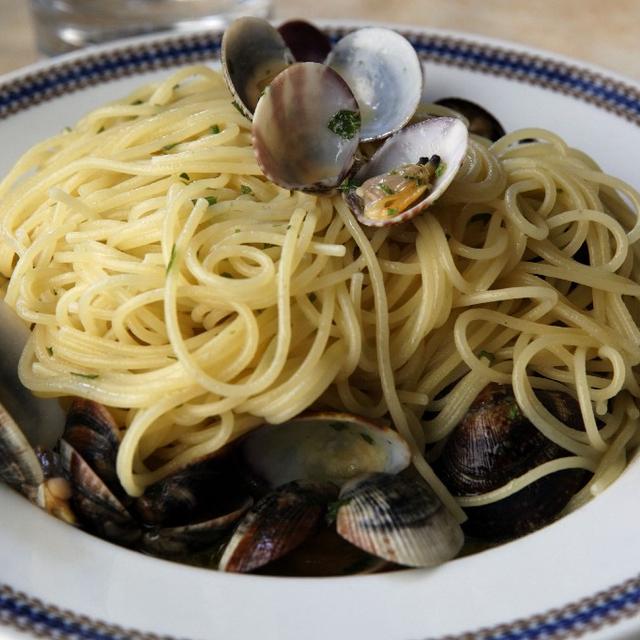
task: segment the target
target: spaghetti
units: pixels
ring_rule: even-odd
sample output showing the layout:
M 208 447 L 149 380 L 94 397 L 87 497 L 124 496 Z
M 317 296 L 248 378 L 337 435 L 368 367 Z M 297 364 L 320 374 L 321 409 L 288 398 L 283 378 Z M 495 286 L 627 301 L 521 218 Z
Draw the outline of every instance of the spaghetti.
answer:
M 263 422 L 283 422 L 312 406 L 333 408 L 391 421 L 412 446 L 414 465 L 461 520 L 461 507 L 482 505 L 514 493 L 543 474 L 574 467 L 589 469 L 594 477 L 569 505 L 571 509 L 610 484 L 624 469 L 630 450 L 638 444 L 640 264 L 638 253 L 640 195 L 624 182 L 602 173 L 593 161 L 550 132 L 530 128 L 509 134 L 493 144 L 475 137 L 453 185 L 433 207 L 408 224 L 376 229 L 361 228 L 342 199 L 283 190 L 263 179 L 253 156 L 248 121 L 236 110 L 218 72 L 194 66 L 87 115 L 75 127 L 37 145 L 23 157 L 0 185 L 0 265 L 6 300 L 34 330 L 20 362 L 20 377 L 29 388 L 44 394 L 87 397 L 114 408 L 126 431 L 118 455 L 118 477 L 131 496 L 195 458 L 217 450 Z M 520 410 L 541 432 L 568 451 L 569 456 L 544 464 L 491 494 L 454 500 L 434 474 L 423 452 L 433 455 L 489 381 L 512 385 Z M 559 422 L 536 397 L 536 389 L 561 389 L 577 398 L 586 430 L 578 433 Z

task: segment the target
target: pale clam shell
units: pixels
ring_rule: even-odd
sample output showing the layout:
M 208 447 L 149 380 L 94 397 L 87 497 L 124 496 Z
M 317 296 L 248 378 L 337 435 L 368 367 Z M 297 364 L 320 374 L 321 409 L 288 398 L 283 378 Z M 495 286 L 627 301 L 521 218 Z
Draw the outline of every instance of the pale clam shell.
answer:
M 383 175 L 405 164 L 416 164 L 421 157 L 439 156 L 445 167 L 443 173 L 437 177 L 432 190 L 414 205 L 389 219 L 381 220 L 374 220 L 366 217 L 356 201 L 347 197 L 349 205 L 361 223 L 370 226 L 384 226 L 406 222 L 420 213 L 442 195 L 455 177 L 466 155 L 468 140 L 468 131 L 463 121 L 453 117 L 434 117 L 406 127 L 384 142 L 371 158 L 354 176 L 354 182 L 359 185 L 373 177 Z
M 414 48 L 408 40 L 395 31 L 386 28 L 373 27 L 356 30 L 343 38 L 335 45 L 325 62 L 343 77 L 355 95 L 362 114 L 361 141 L 369 141 L 387 136 L 402 128 L 411 118 L 420 101 L 423 85 L 422 65 Z
M 329 481 L 340 485 L 353 477 L 372 472 L 398 473 L 410 465 L 411 454 L 407 443 L 395 430 L 362 417 L 342 412 L 309 412 L 279 425 L 265 425 L 249 434 L 241 446 L 242 453 L 250 469 L 271 487 L 276 487 L 294 480 Z
M 0 404 L 0 479 L 21 492 L 35 502 L 39 486 L 44 482 L 44 476 L 36 454 L 19 427 L 4 406 Z
M 0 352 L 2 356 L 0 363 L 0 401 L 11 415 L 31 446 L 40 446 L 53 448 L 62 434 L 65 421 L 65 414 L 56 398 L 37 397 L 22 384 L 18 376 L 18 363 L 31 334 L 27 325 L 13 310 L 8 304 L 0 299 Z
M 415 567 L 433 567 L 455 557 L 462 547 L 464 537 L 460 526 L 428 486 L 422 482 L 399 475 L 374 474 L 349 481 L 341 490 L 336 524 L 338 533 L 354 545 L 373 555 L 398 564 Z
M 351 167 L 359 141 L 358 133 L 349 138 L 342 137 L 329 128 L 329 121 L 342 110 L 358 114 L 358 105 L 349 87 L 337 73 L 325 65 L 311 62 L 293 64 L 278 75 L 261 98 L 255 111 L 252 131 L 253 145 L 258 163 L 266 177 L 284 188 L 311 191 L 331 190 L 338 185 Z

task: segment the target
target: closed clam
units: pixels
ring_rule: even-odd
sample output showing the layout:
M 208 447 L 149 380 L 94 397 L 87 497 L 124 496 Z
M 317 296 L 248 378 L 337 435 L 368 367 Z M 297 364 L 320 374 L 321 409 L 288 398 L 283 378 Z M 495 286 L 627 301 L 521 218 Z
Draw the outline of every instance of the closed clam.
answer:
M 451 492 L 458 497 L 480 495 L 499 488 L 541 464 L 571 454 L 547 438 L 522 414 L 510 386 L 492 383 L 485 388 L 472 404 L 461 422 L 453 431 L 436 464 L 438 474 Z M 464 509 L 469 519 L 462 525 L 468 534 L 482 539 L 499 541 L 524 535 L 552 521 L 577 491 L 586 483 L 590 473 L 582 469 L 568 469 L 545 476 L 508 497 L 493 503 Z M 579 405 L 575 399 L 563 392 L 539 390 L 538 397 L 547 410 L 569 427 L 578 430 L 584 430 Z
M 213 545 L 253 503 L 240 484 L 237 491 L 227 492 L 226 485 L 232 472 L 221 457 L 213 456 L 194 461 L 171 475 L 149 486 L 141 497 L 134 499 L 125 494 L 117 480 L 115 465 L 119 440 L 116 424 L 107 408 L 90 401 L 78 399 L 72 403 L 66 430 L 60 445 L 63 462 L 73 490 L 72 503 L 79 519 L 87 529 L 104 538 L 123 545 L 139 547 L 148 552 L 168 556 L 183 555 Z
M 334 539 L 329 573 L 340 574 L 350 567 L 357 567 L 360 573 L 380 569 L 383 561 L 410 566 L 432 566 L 453 557 L 460 549 L 463 537 L 459 525 L 427 486 L 402 474 L 410 462 L 410 452 L 407 444 L 395 431 L 355 415 L 335 412 L 316 412 L 302 415 L 281 425 L 265 426 L 251 433 L 240 447 L 245 464 L 271 489 L 242 520 L 224 552 L 219 568 L 231 571 L 252 571 L 281 558 L 302 545 L 300 553 L 293 554 L 290 561 L 274 565 L 276 572 L 287 572 L 297 568 L 315 574 L 322 573 L 317 566 L 315 546 L 326 544 L 332 539 L 332 525 L 337 516 L 337 534 L 361 551 Z M 327 524 L 322 528 L 322 517 L 326 514 Z M 338 485 L 343 487 L 338 497 Z
M 377 473 L 357 478 L 344 485 L 340 493 L 336 524 L 338 534 L 360 548 L 373 555 L 401 565 L 417 567 L 432 567 L 455 557 L 462 547 L 464 539 L 460 526 L 425 482 L 404 476 Z
M 248 572 L 259 568 L 285 555 L 301 544 L 312 534 L 320 528 L 329 501 L 337 496 L 338 488 L 330 483 L 295 481 L 286 484 L 267 494 L 248 511 L 238 525 L 227 545 L 219 563 L 219 569 L 230 572 Z

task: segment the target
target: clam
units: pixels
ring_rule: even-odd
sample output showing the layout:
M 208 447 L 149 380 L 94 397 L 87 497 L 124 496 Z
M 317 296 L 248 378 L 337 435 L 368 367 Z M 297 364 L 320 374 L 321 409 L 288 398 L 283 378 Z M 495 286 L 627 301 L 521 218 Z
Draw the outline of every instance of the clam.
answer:
M 344 196 L 360 222 L 369 226 L 383 226 L 405 222 L 419 214 L 443 194 L 455 176 L 466 155 L 468 136 L 467 128 L 459 119 L 451 117 L 440 117 L 429 119 L 406 127 L 386 141 L 371 158 L 355 175 L 348 186 Z
M 329 481 L 339 485 L 359 475 L 373 472 L 398 473 L 410 465 L 411 454 L 407 444 L 396 431 L 356 415 L 339 412 L 308 412 L 280 425 L 265 425 L 251 433 L 241 445 L 241 453 L 249 469 L 272 488 L 297 480 L 324 482 Z
M 377 473 L 357 478 L 344 485 L 340 493 L 337 514 L 337 533 L 355 545 L 373 555 L 398 564 L 415 567 L 432 567 L 455 557 L 462 547 L 464 539 L 461 527 L 431 489 L 422 481 L 405 476 Z
M 17 373 L 19 361 L 30 335 L 28 327 L 4 301 L 0 300 L 0 353 L 2 353 L 2 361 L 0 365 L 0 401 L 32 446 L 51 448 L 56 444 L 62 433 L 66 415 L 56 399 L 37 397 L 21 383 Z
M 409 566 L 432 566 L 452 557 L 460 550 L 463 538 L 460 527 L 428 487 L 402 473 L 410 463 L 410 451 L 405 441 L 394 431 L 358 416 L 335 412 L 306 413 L 282 425 L 265 426 L 251 433 L 242 444 L 241 453 L 248 467 L 274 490 L 269 491 L 245 516 L 239 524 L 222 556 L 220 568 L 227 571 L 253 571 L 287 556 L 296 547 L 302 548 L 289 562 L 280 561 L 273 566 L 276 572 L 290 572 L 297 567 L 314 574 L 327 574 L 327 567 L 319 567 L 317 545 L 332 544 L 331 571 L 340 574 L 357 565 L 360 571 L 378 570 L 386 561 Z M 331 526 L 337 516 L 337 534 L 354 546 L 337 542 Z M 324 514 L 328 524 L 321 526 Z M 337 486 L 342 486 L 339 496 Z
M 106 408 L 92 401 L 77 399 L 71 405 L 66 429 L 60 447 L 64 467 L 72 486 L 72 503 L 79 519 L 88 530 L 105 539 L 128 546 L 136 546 L 147 552 L 166 556 L 183 555 L 211 546 L 228 531 L 253 502 L 243 490 L 244 485 L 236 481 L 230 464 L 220 456 L 211 456 L 194 461 L 170 476 L 148 487 L 141 498 L 132 499 L 123 492 L 115 473 L 115 462 L 120 439 L 115 421 Z M 237 487 L 237 491 L 228 491 L 228 485 Z
M 71 523 L 75 520 L 68 503 L 69 488 L 60 471 L 57 459 L 48 452 L 48 448 L 56 442 L 64 427 L 64 413 L 56 400 L 36 397 L 20 382 L 17 373 L 19 360 L 30 334 L 26 326 L 7 304 L 0 300 L 0 351 L 3 357 L 0 367 L 0 478 L 35 503 L 57 517 Z
M 496 489 L 545 462 L 571 454 L 547 438 L 521 413 L 510 386 L 491 383 L 481 392 L 450 436 L 435 467 L 442 481 L 455 496 L 479 495 Z M 545 476 L 505 499 L 482 506 L 465 508 L 468 519 L 463 526 L 467 534 L 487 540 L 499 541 L 524 535 L 552 521 L 570 499 L 587 481 L 590 472 L 580 469 L 569 469 Z M 575 399 L 563 392 L 538 390 L 538 397 L 547 410 L 569 427 L 578 430 L 584 430 L 579 405 Z
M 321 526 L 329 500 L 337 496 L 338 488 L 330 483 L 294 481 L 286 484 L 267 494 L 248 511 L 238 525 L 226 547 L 219 563 L 219 570 L 231 572 L 248 572 L 261 567 L 285 555 L 302 543 Z
M 292 20 L 284 23 L 278 27 L 278 31 L 281 35 L 292 53 L 296 61 L 301 62 L 314 62 L 323 63 L 331 49 L 331 41 L 325 33 L 307 21 L 301 20 Z
M 416 51 L 408 40 L 393 30 L 376 27 L 359 29 L 343 37 L 333 48 L 325 62 L 343 77 L 355 95 L 361 110 L 362 118 L 361 139 L 365 141 L 383 138 L 399 130 L 410 120 L 420 101 L 423 81 L 422 67 Z
M 437 100 L 435 104 L 441 105 L 463 115 L 469 121 L 469 132 L 486 138 L 494 142 L 505 135 L 505 130 L 497 119 L 491 113 L 481 106 L 471 101 L 461 98 L 450 97 Z
M 280 33 L 266 20 L 253 17 L 242 17 L 232 22 L 224 32 L 221 44 L 221 60 L 224 77 L 241 112 L 250 120 L 262 94 L 279 72 L 294 62 L 294 58 Z
M 351 90 L 341 77 L 328 67 L 317 63 L 309 62 L 294 64 L 278 75 L 260 100 L 255 112 L 252 131 L 253 145 L 258 163 L 265 176 L 284 188 L 318 192 L 330 190 L 340 184 L 352 165 L 359 142 L 360 115 L 356 100 Z

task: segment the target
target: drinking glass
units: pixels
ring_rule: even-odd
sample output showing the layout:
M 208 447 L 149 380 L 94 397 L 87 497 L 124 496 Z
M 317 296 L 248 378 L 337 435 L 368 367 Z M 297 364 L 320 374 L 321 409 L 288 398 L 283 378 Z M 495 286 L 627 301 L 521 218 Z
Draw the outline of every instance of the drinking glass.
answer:
M 271 16 L 272 6 L 271 0 L 30 0 L 39 51 L 46 55 L 54 55 L 86 46 L 126 37 L 169 30 L 184 32 L 223 26 L 238 16 L 251 15 L 267 18 Z

